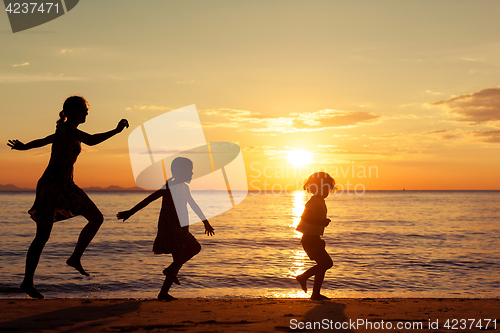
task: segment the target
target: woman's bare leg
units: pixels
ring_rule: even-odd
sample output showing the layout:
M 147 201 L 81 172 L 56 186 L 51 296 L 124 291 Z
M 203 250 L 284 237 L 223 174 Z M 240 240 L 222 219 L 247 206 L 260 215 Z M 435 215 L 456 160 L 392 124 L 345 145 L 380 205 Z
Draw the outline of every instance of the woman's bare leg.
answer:
M 46 223 L 49 225 L 43 226 L 39 223 L 37 223 L 37 230 L 36 235 L 31 244 L 28 250 L 26 258 L 25 275 L 24 279 L 21 285 L 21 289 L 25 291 L 30 297 L 35 298 L 42 299 L 44 298 L 42 294 L 38 292 L 34 286 L 34 274 L 39 262 L 40 257 L 44 247 L 50 236 L 53 225 L 52 223 Z
M 104 219 L 102 214 L 95 204 L 90 210 L 83 214 L 82 214 L 88 221 L 87 225 L 82 229 L 73 253 L 70 257 L 66 262 L 66 264 L 74 268 L 83 275 L 90 276 L 83 268 L 81 264 L 81 258 L 84 252 L 98 231 L 103 222 Z

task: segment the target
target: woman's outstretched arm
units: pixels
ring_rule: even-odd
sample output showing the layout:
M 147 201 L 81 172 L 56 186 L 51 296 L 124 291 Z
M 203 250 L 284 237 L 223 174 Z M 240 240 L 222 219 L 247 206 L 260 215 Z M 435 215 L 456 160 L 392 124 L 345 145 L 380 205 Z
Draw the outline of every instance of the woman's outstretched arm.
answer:
M 93 146 L 98 144 L 104 141 L 121 132 L 125 127 L 129 127 L 128 121 L 125 119 L 121 119 L 116 128 L 110 131 L 102 133 L 93 134 L 89 134 L 69 125 L 71 135 L 77 140 L 86 144 L 86 145 Z
M 7 144 L 11 149 L 16 150 L 27 150 L 44 146 L 53 142 L 54 134 L 53 134 L 41 139 L 37 139 L 32 141 L 25 144 L 20 141 L 16 139 L 14 140 L 10 140 Z
M 157 199 L 162 196 L 164 189 L 161 189 L 156 191 L 147 197 L 136 205 L 131 209 L 126 211 L 118 212 L 116 216 L 117 216 L 117 219 L 123 219 L 123 223 L 124 222 L 134 214 L 138 211 L 145 207 Z

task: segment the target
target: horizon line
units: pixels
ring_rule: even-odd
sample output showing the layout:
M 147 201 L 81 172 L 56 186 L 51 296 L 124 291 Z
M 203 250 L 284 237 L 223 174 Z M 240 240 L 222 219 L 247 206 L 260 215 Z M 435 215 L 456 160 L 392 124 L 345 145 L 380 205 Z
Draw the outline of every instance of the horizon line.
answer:
M 138 186 L 130 187 L 124 187 L 117 185 L 110 185 L 106 187 L 97 186 L 81 187 L 84 191 L 93 192 L 132 192 L 155 191 L 158 189 L 145 189 Z M 422 191 L 500 191 L 500 189 L 366 189 L 365 192 L 384 191 L 413 192 Z M 25 188 L 19 187 L 13 184 L 0 184 L 0 192 L 35 192 L 37 188 Z M 247 190 L 248 193 L 275 193 L 271 190 L 266 191 L 262 189 L 260 190 Z M 194 191 L 227 191 L 223 189 L 221 190 L 208 189 L 203 190 L 191 190 Z M 297 189 L 291 192 L 301 191 L 305 191 L 301 189 Z M 233 190 L 237 192 L 245 191 L 246 190 Z M 11 188 L 3 188 L 1 187 L 10 187 Z

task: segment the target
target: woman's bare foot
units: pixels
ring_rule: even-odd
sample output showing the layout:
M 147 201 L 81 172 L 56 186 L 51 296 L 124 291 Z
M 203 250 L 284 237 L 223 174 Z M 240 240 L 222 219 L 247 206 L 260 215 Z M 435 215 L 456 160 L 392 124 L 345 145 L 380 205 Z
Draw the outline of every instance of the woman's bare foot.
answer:
M 23 282 L 20 287 L 29 297 L 36 299 L 44 299 L 44 296 L 39 292 L 37 290 L 33 284 Z
M 296 279 L 299 283 L 300 284 L 303 291 L 306 292 L 307 292 L 307 279 L 302 275 L 298 275 L 296 278 Z
M 323 295 L 319 294 L 315 295 L 312 295 L 310 299 L 313 300 L 328 300 L 331 299 Z
M 177 275 L 171 274 L 168 270 L 168 268 L 167 268 L 163 270 L 163 274 L 166 276 L 170 277 L 175 284 L 180 285 L 180 281 L 178 279 Z
M 161 293 L 157 296 L 158 300 L 167 301 L 169 301 L 178 300 L 178 299 L 174 297 L 169 294 L 163 295 Z
M 70 257 L 66 262 L 67 265 L 72 267 L 76 269 L 79 273 L 85 276 L 90 276 L 83 268 L 81 264 L 80 260 L 77 260 L 73 259 Z

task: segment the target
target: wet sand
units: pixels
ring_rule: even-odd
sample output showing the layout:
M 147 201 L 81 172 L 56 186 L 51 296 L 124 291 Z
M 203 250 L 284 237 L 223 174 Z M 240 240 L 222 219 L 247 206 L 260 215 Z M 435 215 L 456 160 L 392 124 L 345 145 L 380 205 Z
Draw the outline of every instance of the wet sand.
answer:
M 307 299 L 185 299 L 169 302 L 152 300 L 116 299 L 58 299 L 40 300 L 18 299 L 2 299 L 0 303 L 0 332 L 161 332 L 172 331 L 197 332 L 277 332 L 322 331 L 330 329 L 348 332 L 484 332 L 487 319 L 496 320 L 496 329 L 492 320 L 486 330 L 500 333 L 500 319 L 496 319 L 500 313 L 500 299 L 335 299 L 327 301 L 311 301 Z M 482 330 L 477 326 L 481 318 Z M 448 319 L 449 328 L 444 327 Z

